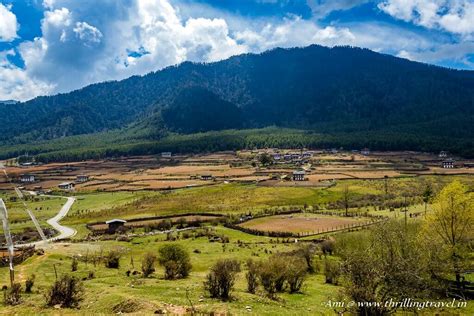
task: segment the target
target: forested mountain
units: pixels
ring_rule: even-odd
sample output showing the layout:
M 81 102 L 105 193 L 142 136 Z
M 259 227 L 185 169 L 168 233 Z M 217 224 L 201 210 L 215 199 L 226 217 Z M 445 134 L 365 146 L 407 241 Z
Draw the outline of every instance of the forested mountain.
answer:
M 15 144 L 117 129 L 143 129 L 145 138 L 157 140 L 170 132 L 189 133 L 235 128 L 242 129 L 270 126 L 294 128 L 331 134 L 344 133 L 380 133 L 411 135 L 440 139 L 472 140 L 474 133 L 474 72 L 453 70 L 417 63 L 364 49 L 345 47 L 328 48 L 314 45 L 305 48 L 277 49 L 257 55 L 251 54 L 236 56 L 224 61 L 208 64 L 185 63 L 143 76 L 135 76 L 122 81 L 95 84 L 70 93 L 38 98 L 19 104 L 0 104 L 0 144 Z M 409 140 L 415 148 L 417 140 Z

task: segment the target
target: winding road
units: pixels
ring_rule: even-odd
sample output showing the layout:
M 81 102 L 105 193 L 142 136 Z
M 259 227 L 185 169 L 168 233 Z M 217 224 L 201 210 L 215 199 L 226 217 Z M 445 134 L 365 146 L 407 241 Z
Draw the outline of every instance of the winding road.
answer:
M 60 233 L 59 234 L 46 240 L 49 242 L 56 241 L 66 239 L 72 237 L 77 233 L 75 229 L 69 227 L 63 226 L 59 223 L 68 213 L 72 206 L 77 199 L 74 197 L 52 196 L 47 197 L 58 197 L 67 199 L 66 203 L 62 206 L 59 212 L 53 217 L 46 221 L 51 226 Z M 24 244 L 17 244 L 14 246 L 27 246 L 36 245 L 34 246 L 45 244 L 43 240 Z

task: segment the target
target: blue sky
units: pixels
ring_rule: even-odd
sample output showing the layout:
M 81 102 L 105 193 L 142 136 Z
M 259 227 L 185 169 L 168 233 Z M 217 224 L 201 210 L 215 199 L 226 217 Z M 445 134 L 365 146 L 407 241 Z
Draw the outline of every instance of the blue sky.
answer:
M 0 0 L 0 99 L 26 100 L 39 95 L 48 95 L 70 91 L 95 82 L 123 79 L 133 75 L 140 75 L 188 60 L 200 62 L 212 62 L 247 52 L 257 53 L 276 47 L 291 47 L 318 44 L 327 46 L 342 45 L 358 46 L 409 59 L 459 69 L 474 70 L 474 0 L 201 0 Z

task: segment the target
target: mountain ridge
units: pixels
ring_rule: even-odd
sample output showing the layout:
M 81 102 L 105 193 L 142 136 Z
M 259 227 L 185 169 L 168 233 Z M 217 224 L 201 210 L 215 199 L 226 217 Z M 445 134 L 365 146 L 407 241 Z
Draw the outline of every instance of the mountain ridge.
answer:
M 275 49 L 259 54 L 244 54 L 214 63 L 196 63 L 186 62 L 141 76 L 135 76 L 122 80 L 93 84 L 78 90 L 53 96 L 44 96 L 10 107 L 0 103 L 0 114 L 7 123 L 0 126 L 0 142 L 4 144 L 28 143 L 64 137 L 122 129 L 126 131 L 129 126 L 146 126 L 150 140 L 171 133 L 190 133 L 235 128 L 241 129 L 274 126 L 302 129 L 328 133 L 377 131 L 394 132 L 401 128 L 406 132 L 426 135 L 470 139 L 474 133 L 474 71 L 456 70 L 414 62 L 360 48 L 344 47 L 329 48 L 315 45 L 302 48 Z

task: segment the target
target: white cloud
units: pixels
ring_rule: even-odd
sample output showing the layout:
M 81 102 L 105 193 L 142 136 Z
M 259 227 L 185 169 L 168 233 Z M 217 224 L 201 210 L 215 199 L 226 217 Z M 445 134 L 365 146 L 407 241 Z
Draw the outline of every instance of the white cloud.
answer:
M 298 16 L 288 16 L 282 19 L 261 17 L 249 18 L 222 12 L 208 6 L 199 7 L 196 3 L 186 8 L 184 2 L 176 7 L 169 0 L 103 0 L 99 2 L 95 0 L 48 0 L 43 3 L 46 10 L 41 25 L 42 37 L 21 43 L 17 49 L 25 63 L 25 69 L 20 69 L 9 64 L 5 57 L 4 73 L 9 72 L 16 84 L 1 82 L 2 97 L 26 99 L 37 95 L 70 91 L 95 82 L 124 79 L 132 75 L 140 75 L 188 60 L 199 62 L 209 62 L 224 59 L 234 55 L 249 52 L 260 52 L 277 47 L 292 47 L 319 44 L 328 46 L 341 45 L 353 45 L 390 53 L 417 60 L 432 60 L 456 53 L 447 49 L 443 56 L 434 53 L 439 42 L 405 29 L 375 22 L 346 24 L 338 23 L 322 27 L 315 20 L 305 20 Z M 435 16 L 425 13 L 420 23 L 439 25 Z M 412 20 L 413 10 L 400 13 L 393 7 L 393 13 Z M 342 4 L 350 6 L 359 1 L 346 0 Z M 319 1 L 328 5 L 329 1 Z
M 418 25 L 429 28 L 436 28 L 444 30 L 448 32 L 469 36 L 474 32 L 474 2 L 471 0 L 387 0 L 382 2 L 378 5 L 379 9 L 394 17 L 408 22 L 412 22 Z
M 16 17 L 11 11 L 11 6 L 6 6 L 0 3 L 0 42 L 5 41 L 3 42 L 8 42 L 13 40 L 13 39 L 17 38 L 18 25 Z
M 15 100 L 24 100 L 29 99 L 33 95 L 45 94 L 53 90 L 53 86 L 49 84 L 36 80 L 32 79 L 26 71 L 11 64 L 6 57 L 9 55 L 15 55 L 14 49 L 5 51 L 0 51 L 0 100 L 14 99 Z
M 365 3 L 369 2 L 371 0 L 306 0 L 307 5 L 311 8 L 312 14 L 317 18 L 322 18 L 334 11 L 347 10 Z
M 470 68 L 474 68 L 474 63 L 466 58 L 466 56 L 474 51 L 474 43 L 470 42 L 464 42 L 462 43 L 446 44 L 431 48 L 433 49 L 414 51 L 409 52 L 402 49 L 396 56 L 400 57 L 415 61 L 433 63 L 433 62 L 448 61 L 452 64 L 452 63 L 456 62 Z
M 73 30 L 77 37 L 82 40 L 85 44 L 85 45 L 96 44 L 100 43 L 103 36 L 101 32 L 95 27 L 90 25 L 86 22 L 77 22 L 75 27 Z

